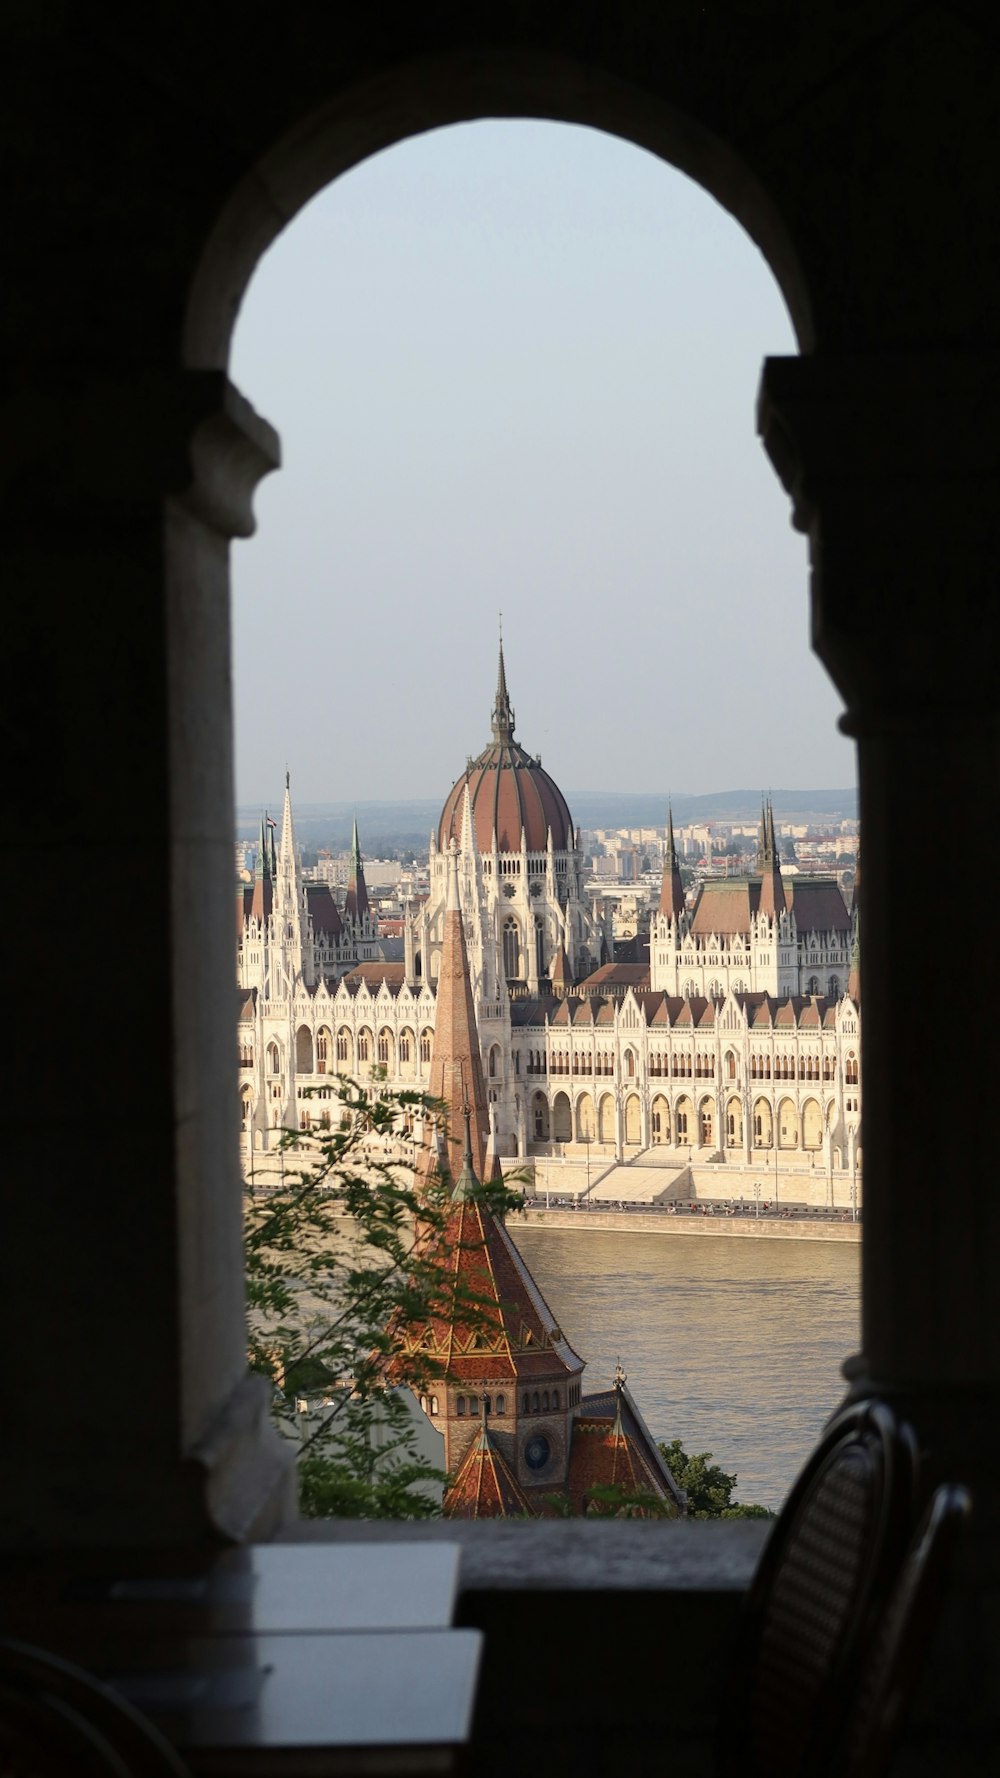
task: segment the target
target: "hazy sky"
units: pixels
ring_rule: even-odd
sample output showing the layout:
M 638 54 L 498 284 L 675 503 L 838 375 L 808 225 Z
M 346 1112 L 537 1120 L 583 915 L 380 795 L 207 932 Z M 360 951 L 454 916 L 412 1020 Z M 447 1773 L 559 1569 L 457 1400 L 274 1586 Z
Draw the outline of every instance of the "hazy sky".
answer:
M 518 737 L 565 788 L 697 792 L 741 786 L 833 787 L 854 783 L 854 747 L 835 730 L 839 700 L 808 645 L 806 544 L 790 527 L 788 502 L 754 433 L 754 404 L 762 357 L 795 352 L 794 336 L 773 275 L 742 229 L 703 191 L 654 157 L 599 132 L 545 123 L 485 122 L 434 132 L 377 155 L 322 192 L 273 245 L 250 285 L 235 335 L 232 377 L 282 435 L 285 466 L 257 491 L 258 534 L 234 548 L 234 654 L 238 801 L 274 800 L 287 762 L 297 801 L 440 796 L 489 737 L 500 609 Z

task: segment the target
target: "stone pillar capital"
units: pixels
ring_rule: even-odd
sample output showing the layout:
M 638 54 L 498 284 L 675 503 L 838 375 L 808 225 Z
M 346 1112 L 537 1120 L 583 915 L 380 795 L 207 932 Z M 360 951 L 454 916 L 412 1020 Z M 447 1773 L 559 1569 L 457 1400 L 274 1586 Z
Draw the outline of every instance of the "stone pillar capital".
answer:
M 14 392 L 3 408 L 4 458 L 1 485 L 9 503 L 10 525 L 35 530 L 39 522 L 78 533 L 116 510 L 122 515 L 171 497 L 225 538 L 250 536 L 255 528 L 251 502 L 258 482 L 280 464 L 280 439 L 222 371 L 177 369 L 66 380 L 47 394 Z
M 810 539 L 812 641 L 849 705 L 845 726 L 853 734 L 994 718 L 1000 701 L 1000 604 L 995 597 L 1000 466 L 1000 353 L 948 352 L 766 360 L 758 400 L 758 431 L 793 504 L 793 521 Z

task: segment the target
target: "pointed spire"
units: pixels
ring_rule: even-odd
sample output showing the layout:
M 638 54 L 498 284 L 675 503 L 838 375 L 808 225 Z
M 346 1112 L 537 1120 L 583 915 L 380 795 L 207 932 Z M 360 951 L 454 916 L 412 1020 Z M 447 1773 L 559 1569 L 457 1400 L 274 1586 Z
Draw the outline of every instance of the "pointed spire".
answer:
M 353 821 L 351 853 L 347 893 L 345 901 L 345 911 L 348 916 L 358 921 L 364 920 L 369 915 L 369 903 L 362 862 L 356 816 Z
M 266 811 L 261 816 L 254 875 L 256 881 L 261 881 L 270 876 L 269 859 L 268 834 Z
M 458 849 L 453 841 L 448 856 L 448 886 L 438 984 L 433 1047 L 428 1093 L 443 1103 L 448 1126 L 447 1166 L 453 1180 L 458 1180 L 464 1171 L 460 1120 L 467 1105 L 470 1119 L 469 1151 L 474 1178 L 486 1180 L 487 1144 L 490 1130 L 486 1093 L 458 886 Z
M 513 740 L 514 726 L 514 713 L 510 703 L 506 680 L 502 635 L 501 631 L 498 667 L 497 689 L 491 724 L 494 740 L 508 743 Z
M 659 909 L 660 914 L 672 919 L 676 919 L 684 912 L 685 898 L 676 849 L 672 817 L 672 806 L 668 801 L 668 835 L 664 860 Z
M 472 1150 L 471 1121 L 471 1108 L 467 1102 L 463 1108 L 464 1134 L 464 1148 L 462 1169 L 456 1181 L 452 1194 L 452 1202 L 462 1202 L 475 1195 L 478 1182 L 475 1175 Z
M 773 807 L 769 798 L 762 812 L 761 843 L 758 860 L 758 867 L 761 873 L 761 885 L 758 912 L 775 918 L 786 911 L 787 906 L 783 885 L 775 833 Z

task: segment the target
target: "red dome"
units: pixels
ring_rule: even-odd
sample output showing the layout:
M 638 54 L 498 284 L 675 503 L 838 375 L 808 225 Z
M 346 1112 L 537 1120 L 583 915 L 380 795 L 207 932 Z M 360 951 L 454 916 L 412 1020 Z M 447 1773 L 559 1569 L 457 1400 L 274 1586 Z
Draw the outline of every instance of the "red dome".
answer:
M 464 795 L 468 785 L 477 845 L 481 852 L 491 852 L 494 841 L 501 852 L 519 852 L 523 830 L 528 851 L 545 852 L 550 829 L 554 849 L 561 852 L 573 849 L 573 826 L 570 811 L 560 790 L 542 766 L 513 739 L 514 716 L 509 702 L 501 647 L 497 694 L 492 720 L 493 740 L 455 783 L 445 803 L 439 825 L 438 846 L 444 850 L 453 838 L 461 845 Z

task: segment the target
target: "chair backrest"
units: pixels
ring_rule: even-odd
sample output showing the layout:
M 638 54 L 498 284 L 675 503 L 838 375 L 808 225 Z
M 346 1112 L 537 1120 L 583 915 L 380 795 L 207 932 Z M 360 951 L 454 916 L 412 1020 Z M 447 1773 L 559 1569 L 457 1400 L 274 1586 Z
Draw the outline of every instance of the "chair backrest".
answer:
M 963 1486 L 947 1483 L 936 1490 L 906 1556 L 859 1673 L 839 1766 L 844 1778 L 881 1778 L 887 1772 L 909 1705 L 915 1693 L 953 1569 L 963 1528 L 971 1509 L 971 1496 Z
M 734 1675 L 728 1688 L 719 1747 L 719 1770 L 731 1778 L 817 1778 L 829 1763 L 857 1662 L 862 1635 L 872 1613 L 887 1600 L 902 1561 L 913 1520 L 915 1465 L 913 1437 L 882 1402 L 866 1402 L 837 1414 L 797 1481 L 772 1532 L 748 1598 Z
M 124 1698 L 70 1661 L 12 1638 L 0 1638 L 0 1772 L 29 1773 L 35 1778 L 147 1778 L 189 1778 L 188 1767 L 159 1731 Z

